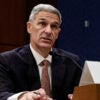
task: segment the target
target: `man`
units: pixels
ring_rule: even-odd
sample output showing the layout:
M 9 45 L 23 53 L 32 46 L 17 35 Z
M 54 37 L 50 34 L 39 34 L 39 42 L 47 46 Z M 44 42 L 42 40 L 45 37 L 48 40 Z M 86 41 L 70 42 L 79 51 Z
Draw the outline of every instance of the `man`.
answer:
M 17 48 L 13 50 L 6 52 L 0 54 L 0 100 L 68 100 L 72 98 L 67 94 L 72 94 L 73 92 L 74 87 L 77 86 L 81 75 L 81 68 L 78 63 L 79 59 L 78 56 L 75 55 L 68 52 L 66 52 L 60 49 L 53 48 L 55 42 L 58 37 L 60 30 L 61 19 L 61 15 L 59 11 L 57 9 L 50 5 L 46 4 L 39 4 L 33 8 L 31 13 L 29 17 L 29 21 L 27 23 L 27 30 L 30 36 L 30 44 L 22 47 Z M 48 66 L 48 70 L 50 82 L 50 88 L 51 96 L 49 96 L 44 88 L 42 88 L 42 83 L 41 81 L 42 77 L 42 73 L 43 67 L 42 69 L 41 62 L 44 60 L 48 60 L 49 64 Z

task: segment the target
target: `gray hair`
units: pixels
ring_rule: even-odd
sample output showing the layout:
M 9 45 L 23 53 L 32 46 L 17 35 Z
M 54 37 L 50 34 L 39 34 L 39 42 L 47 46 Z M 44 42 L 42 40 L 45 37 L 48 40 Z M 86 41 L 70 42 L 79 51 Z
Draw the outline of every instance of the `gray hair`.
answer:
M 33 8 L 29 17 L 29 21 L 33 21 L 35 19 L 35 15 L 39 13 L 41 11 L 45 11 L 53 13 L 57 15 L 58 15 L 60 22 L 61 25 L 62 20 L 61 16 L 60 11 L 51 5 L 49 4 L 38 4 L 37 6 L 33 7 Z

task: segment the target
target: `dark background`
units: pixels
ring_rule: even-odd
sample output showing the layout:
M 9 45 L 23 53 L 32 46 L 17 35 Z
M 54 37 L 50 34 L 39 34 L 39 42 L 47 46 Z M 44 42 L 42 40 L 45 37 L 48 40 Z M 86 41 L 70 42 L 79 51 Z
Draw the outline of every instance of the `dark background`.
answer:
M 81 61 L 83 64 L 85 60 L 100 60 L 100 0 L 57 0 L 57 5 L 61 12 L 63 17 L 63 22 L 61 28 L 62 26 L 62 31 L 60 35 L 60 37 L 58 41 L 58 47 L 70 51 L 79 55 L 81 59 Z
M 84 61 L 87 60 L 100 60 L 100 17 L 100 0 L 6 0 L 6 3 L 5 1 L 1 1 L 0 6 L 0 47 L 0 52 L 4 52 L 5 51 L 10 50 L 17 47 L 25 44 L 29 42 L 28 35 L 26 29 L 26 23 L 28 19 L 28 17 L 33 6 L 34 6 L 39 3 L 47 3 L 51 4 L 56 7 L 61 11 L 62 17 L 63 22 L 61 26 L 62 30 L 59 37 L 58 41 L 56 43 L 56 47 L 61 48 L 63 49 L 79 55 L 81 59 L 82 64 L 84 64 Z

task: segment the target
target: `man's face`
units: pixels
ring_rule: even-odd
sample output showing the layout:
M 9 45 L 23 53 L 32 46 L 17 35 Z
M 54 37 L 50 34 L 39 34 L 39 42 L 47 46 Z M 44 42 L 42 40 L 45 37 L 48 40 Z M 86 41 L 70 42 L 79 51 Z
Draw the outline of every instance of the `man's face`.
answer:
M 34 49 L 38 50 L 36 49 L 43 49 L 43 48 L 47 49 L 51 49 L 54 44 L 54 43 L 57 38 L 60 31 L 60 24 L 59 17 L 55 14 L 48 12 L 44 11 L 40 11 L 35 17 L 32 22 L 28 22 L 27 25 L 27 29 L 30 35 L 30 41 L 32 45 L 34 48 Z

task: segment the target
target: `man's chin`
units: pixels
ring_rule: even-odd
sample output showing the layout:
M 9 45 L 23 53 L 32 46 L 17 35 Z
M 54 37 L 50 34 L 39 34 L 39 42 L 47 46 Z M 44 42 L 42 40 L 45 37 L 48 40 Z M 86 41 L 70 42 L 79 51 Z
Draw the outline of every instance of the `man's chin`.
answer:
M 53 47 L 50 45 L 41 45 L 41 47 L 47 49 L 51 49 Z

